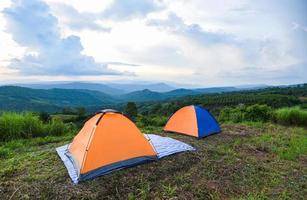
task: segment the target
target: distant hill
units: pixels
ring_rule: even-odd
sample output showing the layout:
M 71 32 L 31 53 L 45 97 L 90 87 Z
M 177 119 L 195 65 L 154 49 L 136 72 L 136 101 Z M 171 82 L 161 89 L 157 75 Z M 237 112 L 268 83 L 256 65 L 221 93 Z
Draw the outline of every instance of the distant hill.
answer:
M 211 93 L 217 93 L 228 92 L 237 91 L 241 89 L 234 87 L 212 87 L 210 88 L 200 88 L 194 89 L 194 91 L 205 94 L 208 93 L 208 94 Z
M 118 97 L 122 100 L 131 101 L 139 102 L 146 101 L 155 101 L 164 100 L 165 98 L 162 93 L 156 92 L 150 91 L 152 90 L 144 89 L 146 90 L 137 91 L 126 94 L 120 96 Z
M 78 82 L 72 82 L 70 83 L 55 83 L 43 84 L 45 83 L 37 84 L 15 84 L 18 86 L 31 88 L 36 89 L 56 89 L 54 88 L 63 89 L 76 89 L 93 90 L 102 92 L 108 94 L 114 95 L 118 95 L 126 93 L 126 91 L 119 89 L 111 87 L 105 84 L 94 83 Z
M 120 89 L 126 91 L 127 93 L 132 92 L 143 90 L 150 90 L 156 92 L 167 92 L 175 89 L 177 89 L 173 87 L 164 83 L 145 84 L 129 84 L 131 83 L 125 84 L 118 84 L 112 83 L 108 85 L 114 88 Z
M 159 92 L 155 92 L 147 89 L 144 90 L 138 91 L 129 93 L 124 95 L 119 96 L 120 99 L 126 101 L 134 101 L 138 102 L 149 101 L 159 101 L 168 99 L 173 98 L 181 97 L 185 96 L 198 95 L 203 93 L 194 90 L 184 89 L 178 89 L 167 92 L 162 92 L 164 93 Z
M 32 84 L 26 85 L 32 88 L 16 86 L 4 86 L 0 87 L 0 110 L 4 110 L 21 111 L 25 110 L 38 111 L 46 111 L 51 112 L 60 110 L 64 107 L 73 107 L 82 106 L 88 108 L 92 108 L 115 107 L 119 104 L 123 104 L 128 101 L 141 102 L 160 101 L 178 98 L 188 96 L 195 96 L 205 94 L 230 92 L 240 90 L 234 87 L 219 87 L 209 88 L 187 89 L 182 88 L 164 92 L 159 92 L 146 89 L 125 93 L 128 90 L 132 90 L 132 84 L 122 85 L 118 84 L 110 86 L 102 84 L 90 83 L 73 82 L 71 83 L 45 84 Z M 133 85 L 137 88 L 147 87 L 162 90 L 167 90 L 171 88 L 168 85 L 161 83 L 160 84 L 138 85 Z M 120 89 L 112 87 L 123 87 Z M 34 88 L 44 88 L 42 89 L 32 89 Z M 101 91 L 106 91 L 106 93 Z
M 84 106 L 102 106 L 116 103 L 118 101 L 109 95 L 102 93 L 98 91 L 84 90 L 58 89 L 50 89 L 46 90 L 40 89 L 34 89 L 22 87 L 14 86 L 2 86 L 0 89 L 0 110 L 8 110 L 21 111 L 25 110 L 38 111 L 46 111 L 50 112 L 55 111 L 67 106 L 71 107 Z
M 143 84 L 139 83 L 134 84 L 132 83 L 127 83 L 123 84 L 117 83 L 101 83 L 79 82 L 70 82 L 66 83 L 56 82 L 50 82 L 48 83 L 44 83 L 22 84 L 13 84 L 13 86 L 18 86 L 31 88 L 36 89 L 52 89 L 56 88 L 63 89 L 82 89 L 99 91 L 107 94 L 114 95 L 120 95 L 136 91 L 144 90 L 147 89 L 152 91 L 161 92 L 167 92 L 175 89 L 177 89 L 164 83 Z

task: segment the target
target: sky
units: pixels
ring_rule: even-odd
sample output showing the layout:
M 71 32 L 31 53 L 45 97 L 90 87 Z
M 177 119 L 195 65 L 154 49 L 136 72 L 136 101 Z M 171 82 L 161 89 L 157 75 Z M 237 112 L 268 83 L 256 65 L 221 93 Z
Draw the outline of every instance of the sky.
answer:
M 208 87 L 217 86 L 257 84 L 266 84 L 273 85 L 303 83 L 307 81 L 307 1 L 303 0 L 186 0 L 78 0 L 0 0 L 0 83 L 51 81 L 63 81 L 124 82 L 162 82 L 183 85 Z

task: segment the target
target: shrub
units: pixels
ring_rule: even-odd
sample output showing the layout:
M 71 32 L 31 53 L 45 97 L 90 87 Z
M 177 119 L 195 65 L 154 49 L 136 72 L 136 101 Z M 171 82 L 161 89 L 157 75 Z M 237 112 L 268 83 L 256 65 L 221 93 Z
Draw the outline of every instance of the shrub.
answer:
M 272 108 L 266 105 L 262 105 L 254 104 L 256 105 L 247 106 L 241 105 L 235 108 L 233 108 L 227 107 L 222 110 L 221 111 L 219 117 L 219 121 L 226 122 L 226 121 L 237 122 L 250 121 L 261 122 L 265 122 L 270 120 L 273 114 Z
M 139 117 L 138 115 L 137 122 L 136 122 L 139 126 L 143 127 L 150 126 L 164 126 L 166 123 L 168 118 L 164 116 L 146 116 L 140 115 Z
M 244 115 L 245 115 L 244 117 L 246 121 L 252 121 L 261 122 L 265 122 L 270 120 L 272 116 L 272 108 L 266 105 L 260 105 L 257 104 L 246 107 L 246 109 Z
M 62 135 L 68 130 L 67 127 L 61 120 L 57 119 L 55 119 L 51 120 L 47 125 L 46 123 L 45 129 L 45 133 L 48 135 L 53 135 L 57 136 Z
M 233 108 L 227 107 L 222 110 L 221 111 L 219 117 L 219 121 L 224 122 L 229 121 L 236 122 L 240 122 L 244 121 L 244 113 L 242 109 L 243 108 L 237 107 L 239 108 Z
M 137 106 L 136 106 L 135 102 L 128 102 L 126 106 L 125 114 L 132 120 L 135 121 L 136 118 L 138 114 Z
M 51 117 L 49 114 L 50 113 L 44 112 L 40 112 L 39 115 L 40 119 L 45 123 L 49 121 L 50 121 Z
M 274 120 L 276 122 L 285 125 L 294 125 L 307 126 L 307 110 L 304 110 L 298 107 L 294 107 L 290 108 L 285 108 L 279 109 L 275 111 Z

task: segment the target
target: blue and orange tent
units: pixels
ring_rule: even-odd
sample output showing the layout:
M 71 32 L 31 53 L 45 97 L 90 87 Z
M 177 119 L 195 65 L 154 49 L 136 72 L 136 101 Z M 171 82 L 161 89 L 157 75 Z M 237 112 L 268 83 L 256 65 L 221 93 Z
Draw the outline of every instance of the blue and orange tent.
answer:
M 167 123 L 164 128 L 164 131 L 184 134 L 200 138 L 211 135 L 211 134 L 218 133 L 221 131 L 220 127 L 217 121 L 211 113 L 207 110 L 201 107 L 192 105 L 191 106 L 187 106 L 180 109 L 173 114 L 169 119 Z

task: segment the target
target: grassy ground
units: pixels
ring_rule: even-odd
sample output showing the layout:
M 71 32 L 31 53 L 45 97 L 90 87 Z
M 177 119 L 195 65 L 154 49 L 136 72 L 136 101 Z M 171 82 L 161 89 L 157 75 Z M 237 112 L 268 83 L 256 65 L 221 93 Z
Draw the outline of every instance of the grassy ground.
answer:
M 37 138 L 26 140 L 18 140 L 0 144 L 0 199 L 118 199 L 304 199 L 307 195 L 307 130 L 303 128 L 289 128 L 268 124 L 223 124 L 223 132 L 200 140 L 187 136 L 172 134 L 167 135 L 188 143 L 197 148 L 196 152 L 187 152 L 168 157 L 156 162 L 148 163 L 124 170 L 75 185 L 71 183 L 66 170 L 56 152 L 54 148 L 69 142 L 73 136 L 69 135 L 58 137 Z M 162 133 L 161 128 L 149 127 L 143 132 Z

